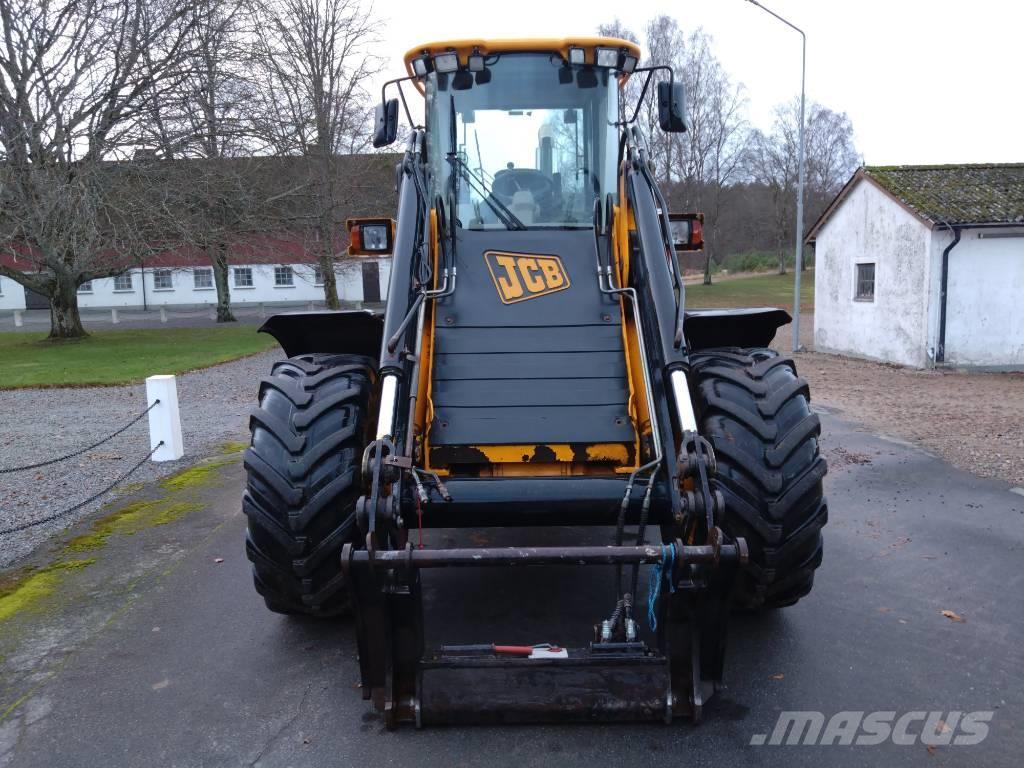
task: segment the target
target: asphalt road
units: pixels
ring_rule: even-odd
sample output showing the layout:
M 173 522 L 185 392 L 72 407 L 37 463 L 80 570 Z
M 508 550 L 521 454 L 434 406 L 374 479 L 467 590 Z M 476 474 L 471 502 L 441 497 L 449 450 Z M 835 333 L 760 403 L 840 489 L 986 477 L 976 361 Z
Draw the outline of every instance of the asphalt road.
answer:
M 242 546 L 244 521 L 237 508 L 242 472 L 237 464 L 221 470 L 220 481 L 194 492 L 208 508 L 167 525 L 111 539 L 91 565 L 73 571 L 54 594 L 0 625 L 0 766 L 110 766 L 549 765 L 1019 766 L 1024 752 L 1021 714 L 1024 710 L 1024 499 L 1002 483 L 976 478 L 906 444 L 871 435 L 826 414 L 823 442 L 832 464 L 827 486 L 831 507 L 824 564 L 811 597 L 784 611 L 735 619 L 726 668 L 727 688 L 708 704 L 703 724 L 435 728 L 388 732 L 359 696 L 352 626 L 290 619 L 267 613 L 251 588 Z M 987 738 L 974 746 L 899 745 L 888 739 L 875 746 L 753 746 L 752 736 L 770 733 L 783 710 L 820 711 L 826 719 L 841 711 L 942 712 L 992 711 Z M 534 595 L 527 606 L 532 621 L 545 596 Z M 572 596 L 572 583 L 565 580 L 553 594 Z M 963 621 L 947 619 L 941 611 L 954 611 Z

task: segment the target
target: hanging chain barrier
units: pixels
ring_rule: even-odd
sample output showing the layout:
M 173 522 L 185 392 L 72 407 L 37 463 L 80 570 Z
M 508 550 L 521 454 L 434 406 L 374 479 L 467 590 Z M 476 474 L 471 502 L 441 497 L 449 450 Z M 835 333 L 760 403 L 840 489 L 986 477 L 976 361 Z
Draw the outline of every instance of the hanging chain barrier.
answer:
M 101 497 L 123 482 L 141 467 L 158 449 L 164 445 L 164 441 L 161 441 L 132 467 L 100 491 L 71 507 L 45 517 L 0 530 L 0 536 L 20 532 L 58 519 L 78 510 Z
M 16 525 L 0 530 L 0 536 L 12 534 L 54 521 L 78 510 L 105 495 L 132 475 L 166 443 L 161 440 L 128 470 L 98 492 L 70 507 L 45 517 Z M 0 475 L 31 470 L 53 465 L 81 455 L 107 442 L 121 434 L 140 421 L 154 408 L 161 403 L 157 398 L 153 403 L 123 426 L 114 432 L 87 446 L 56 458 L 32 464 L 14 467 L 0 468 Z
M 33 464 L 15 467 L 0 468 L 0 474 L 4 474 L 30 470 L 52 465 L 76 457 L 105 443 L 124 432 L 139 421 L 161 402 L 157 398 L 152 404 L 121 428 L 100 440 L 88 446 L 57 458 Z

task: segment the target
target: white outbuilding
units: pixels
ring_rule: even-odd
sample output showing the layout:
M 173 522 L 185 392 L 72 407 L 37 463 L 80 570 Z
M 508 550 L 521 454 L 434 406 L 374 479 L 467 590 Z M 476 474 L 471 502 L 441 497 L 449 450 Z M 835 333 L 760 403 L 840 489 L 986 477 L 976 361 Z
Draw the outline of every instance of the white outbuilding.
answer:
M 815 298 L 814 331 L 815 349 L 922 368 L 942 366 L 987 369 L 1024 369 L 1024 163 L 1010 164 L 863 167 L 857 171 L 813 226 L 806 239 L 815 246 Z

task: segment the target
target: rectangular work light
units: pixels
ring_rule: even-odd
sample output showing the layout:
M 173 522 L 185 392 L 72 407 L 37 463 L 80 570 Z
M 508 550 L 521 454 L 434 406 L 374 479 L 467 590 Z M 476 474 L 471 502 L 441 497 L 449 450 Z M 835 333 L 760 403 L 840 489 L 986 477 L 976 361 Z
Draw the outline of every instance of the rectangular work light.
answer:
M 619 51 L 613 48 L 599 47 L 596 50 L 596 64 L 601 67 L 614 68 L 618 67 L 619 61 Z
M 413 59 L 412 64 L 414 73 L 418 77 L 425 77 L 429 70 L 429 58 L 426 56 L 422 56 L 417 58 Z
M 577 47 L 569 47 L 569 63 L 573 65 L 580 65 L 584 64 L 585 58 L 585 53 L 583 48 Z
M 448 73 L 455 72 L 458 68 L 458 55 L 454 52 L 446 52 L 434 56 L 434 66 L 437 71 L 441 73 Z
M 393 231 L 394 223 L 390 219 L 372 218 L 357 218 L 347 220 L 346 225 L 349 232 L 350 243 L 348 253 L 353 256 L 362 255 L 385 255 L 390 253 L 393 246 Z
M 366 251 L 382 252 L 387 250 L 387 227 L 383 224 L 364 224 L 359 227 L 362 242 L 362 246 Z

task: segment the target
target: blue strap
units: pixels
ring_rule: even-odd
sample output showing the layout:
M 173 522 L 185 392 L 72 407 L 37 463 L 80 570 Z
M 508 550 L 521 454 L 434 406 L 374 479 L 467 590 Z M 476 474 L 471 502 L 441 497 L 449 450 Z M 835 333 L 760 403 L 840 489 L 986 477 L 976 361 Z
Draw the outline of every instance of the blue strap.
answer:
M 660 594 L 663 577 L 668 582 L 670 593 L 676 592 L 674 581 L 671 577 L 673 570 L 675 552 L 674 545 L 661 544 L 661 560 L 653 566 L 649 574 L 648 597 L 648 624 L 652 631 L 657 630 L 657 621 L 655 607 Z

